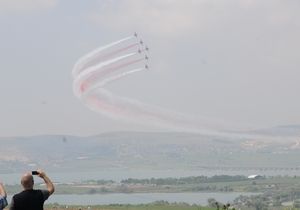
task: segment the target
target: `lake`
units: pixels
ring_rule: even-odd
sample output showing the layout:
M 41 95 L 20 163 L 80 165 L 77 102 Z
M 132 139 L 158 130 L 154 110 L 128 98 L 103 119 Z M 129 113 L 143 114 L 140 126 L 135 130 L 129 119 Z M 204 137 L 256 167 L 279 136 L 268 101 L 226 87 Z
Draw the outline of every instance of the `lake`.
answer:
M 45 203 L 55 203 L 69 205 L 94 205 L 117 204 L 145 204 L 161 200 L 167 201 L 171 203 L 176 202 L 184 202 L 190 204 L 194 204 L 207 205 L 207 200 L 210 198 L 214 198 L 218 201 L 224 203 L 232 202 L 234 199 L 240 195 L 257 195 L 257 193 L 239 193 L 235 192 L 223 193 L 212 193 L 199 192 L 195 193 L 136 193 L 124 194 L 120 193 L 110 194 L 103 194 L 81 195 L 56 195 L 52 195 Z M 8 200 L 10 201 L 12 195 L 8 195 Z
M 52 180 L 54 182 L 64 183 L 69 182 L 78 182 L 86 180 L 102 180 L 100 179 L 119 181 L 123 179 L 132 178 L 144 179 L 145 178 L 160 178 L 173 177 L 175 178 L 180 177 L 197 176 L 230 175 L 243 175 L 247 176 L 252 174 L 256 174 L 269 176 L 286 175 L 293 176 L 295 175 L 300 176 L 300 170 L 294 171 L 285 171 L 281 170 L 277 171 L 272 171 L 264 170 L 266 171 L 252 170 L 235 171 L 233 170 L 229 171 L 219 170 L 180 170 L 154 170 L 136 169 L 132 170 L 128 169 L 107 169 L 103 170 L 99 169 L 95 169 L 94 171 L 88 171 L 54 172 L 50 172 L 46 171 L 48 175 Z M 19 184 L 21 175 L 25 172 L 21 171 L 18 173 L 0 174 L 0 181 L 6 184 Z M 35 179 L 36 183 L 40 180 Z

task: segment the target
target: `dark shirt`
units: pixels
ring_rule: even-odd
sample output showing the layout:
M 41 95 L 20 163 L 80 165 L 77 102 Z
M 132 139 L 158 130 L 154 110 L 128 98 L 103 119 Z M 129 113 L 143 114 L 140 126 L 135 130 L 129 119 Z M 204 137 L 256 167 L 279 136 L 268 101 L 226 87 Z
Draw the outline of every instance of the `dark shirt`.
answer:
M 25 190 L 19 193 L 14 195 L 11 202 L 10 206 L 10 210 L 43 210 L 43 205 L 45 200 L 47 200 L 50 194 L 48 190 L 35 190 L 31 189 L 33 190 Z
M 4 209 L 7 205 L 8 204 L 6 198 L 6 196 L 4 197 L 0 195 L 0 210 Z

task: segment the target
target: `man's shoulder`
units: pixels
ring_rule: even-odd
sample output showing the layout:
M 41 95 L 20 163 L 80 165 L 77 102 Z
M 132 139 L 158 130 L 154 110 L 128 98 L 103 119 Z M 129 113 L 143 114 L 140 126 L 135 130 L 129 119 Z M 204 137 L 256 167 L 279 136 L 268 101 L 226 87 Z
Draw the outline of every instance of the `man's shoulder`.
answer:
M 20 196 L 24 191 L 22 191 L 13 195 L 13 198 L 16 197 Z
M 45 201 L 46 200 L 49 198 L 50 194 L 51 193 L 47 190 L 41 190 L 42 193 Z
M 32 189 L 32 194 L 38 194 L 38 195 L 43 197 L 44 200 L 47 200 L 50 195 L 50 192 L 47 190 L 42 189 L 44 190 L 41 189 L 34 189 L 33 191 Z

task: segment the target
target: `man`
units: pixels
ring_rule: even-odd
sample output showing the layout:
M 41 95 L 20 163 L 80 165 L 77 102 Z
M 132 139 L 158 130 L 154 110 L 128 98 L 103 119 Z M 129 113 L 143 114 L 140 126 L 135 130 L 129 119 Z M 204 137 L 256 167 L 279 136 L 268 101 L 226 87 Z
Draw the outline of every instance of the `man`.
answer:
M 55 189 L 53 184 L 49 178 L 47 176 L 42 170 L 36 170 L 36 175 L 43 179 L 46 185 L 47 190 L 37 190 L 33 189 L 34 184 L 34 180 L 32 174 L 30 173 L 26 173 L 23 175 L 21 179 L 21 183 L 24 189 L 23 191 L 13 196 L 10 206 L 10 210 L 43 210 L 43 204 L 54 191 Z
M 3 210 L 7 205 L 8 204 L 6 199 L 7 195 L 4 187 L 2 183 L 0 181 L 0 210 Z

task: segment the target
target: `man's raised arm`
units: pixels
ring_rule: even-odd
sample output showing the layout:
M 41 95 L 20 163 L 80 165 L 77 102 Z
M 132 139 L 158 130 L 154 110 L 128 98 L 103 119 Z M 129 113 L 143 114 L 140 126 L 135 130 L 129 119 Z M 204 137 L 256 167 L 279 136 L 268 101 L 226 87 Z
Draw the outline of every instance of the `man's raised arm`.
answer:
M 4 187 L 2 183 L 0 181 L 0 194 L 2 197 L 6 197 L 7 195 Z
M 38 176 L 43 179 L 46 185 L 48 192 L 49 190 L 50 195 L 53 194 L 54 190 L 55 192 L 55 188 L 52 182 L 48 176 L 47 176 L 45 172 L 39 169 L 40 170 L 36 170 L 38 171 Z

